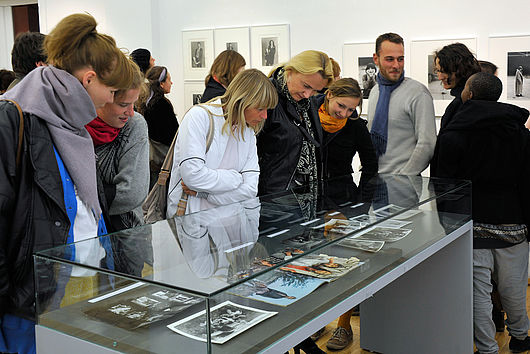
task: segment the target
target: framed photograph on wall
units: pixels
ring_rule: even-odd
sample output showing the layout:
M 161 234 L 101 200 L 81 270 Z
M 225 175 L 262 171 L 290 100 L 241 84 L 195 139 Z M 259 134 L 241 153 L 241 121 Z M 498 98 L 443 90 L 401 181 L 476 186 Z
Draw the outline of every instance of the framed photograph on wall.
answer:
M 271 69 L 281 63 L 288 61 L 290 58 L 290 46 L 289 25 L 257 26 L 251 27 L 251 63 L 253 68 L 257 68 L 267 75 L 271 70 Z
M 452 101 L 454 97 L 450 95 L 450 90 L 444 89 L 441 82 L 436 75 L 434 65 L 434 52 L 447 45 L 458 42 L 467 46 L 471 52 L 476 53 L 476 46 L 477 48 L 476 38 L 466 38 L 464 39 L 436 40 L 419 40 L 411 42 L 410 53 L 408 57 L 410 62 L 410 71 L 407 75 L 417 80 L 429 88 L 434 100 L 435 115 L 438 117 L 442 116 L 448 104 Z
M 245 58 L 247 68 L 251 68 L 250 55 L 250 42 L 249 27 L 240 27 L 238 28 L 223 28 L 214 30 L 214 36 L 215 48 L 214 52 L 216 57 L 223 51 L 228 49 L 237 51 L 240 54 Z
M 196 30 L 192 31 L 182 31 L 183 47 L 184 80 L 204 80 L 208 73 L 214 58 L 214 49 L 213 30 Z
M 501 80 L 503 85 L 503 92 L 500 100 L 523 107 L 530 109 L 530 35 L 528 36 L 496 37 L 489 38 L 489 60 L 498 67 L 498 76 Z
M 195 104 L 199 103 L 205 88 L 204 82 L 184 82 L 184 107 L 185 111 L 186 111 Z
M 375 51 L 375 42 L 373 43 L 351 43 L 343 45 L 342 73 L 342 77 L 348 77 L 356 79 L 358 81 L 363 93 L 363 105 L 364 109 L 362 115 L 367 113 L 366 109 L 368 106 L 368 98 L 370 91 L 376 83 L 375 79 L 378 72 L 377 66 L 373 63 L 373 54 Z

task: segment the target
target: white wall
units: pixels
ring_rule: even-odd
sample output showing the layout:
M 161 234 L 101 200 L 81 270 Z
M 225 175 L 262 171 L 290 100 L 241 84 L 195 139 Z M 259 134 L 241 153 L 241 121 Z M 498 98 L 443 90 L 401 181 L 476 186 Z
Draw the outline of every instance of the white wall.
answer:
M 62 18 L 70 14 L 86 12 L 94 16 L 98 23 L 97 30 L 101 33 L 111 34 L 115 39 L 118 45 L 131 51 L 139 47 L 144 47 L 148 48 L 152 47 L 153 41 L 151 23 L 151 0 L 93 0 L 89 1 L 73 0 L 39 0 L 39 16 L 41 33 L 49 33 Z
M 12 11 L 10 6 L 0 6 L 0 69 L 5 69 L 12 70 L 11 59 L 11 51 L 14 41 L 13 37 L 13 33 Z
M 185 29 L 198 29 L 290 23 L 292 55 L 307 49 L 322 50 L 342 62 L 342 44 L 354 42 L 373 42 L 379 34 L 390 31 L 397 32 L 405 38 L 407 51 L 410 40 L 427 39 L 445 39 L 478 37 L 477 57 L 488 58 L 488 37 L 494 35 L 530 35 L 528 17 L 530 6 L 529 0 L 468 0 L 422 1 L 404 0 L 397 2 L 378 0 L 369 1 L 349 0 L 273 0 L 265 1 L 229 0 L 39 0 L 39 7 L 42 32 L 47 33 L 65 15 L 75 12 L 86 11 L 94 15 L 100 24 L 99 30 L 113 35 L 120 46 L 132 49 L 143 47 L 150 49 L 158 64 L 167 66 L 171 72 L 174 85 L 170 98 L 180 116 L 184 112 L 182 49 L 181 31 Z M 4 35 L 0 34 L 0 49 Z

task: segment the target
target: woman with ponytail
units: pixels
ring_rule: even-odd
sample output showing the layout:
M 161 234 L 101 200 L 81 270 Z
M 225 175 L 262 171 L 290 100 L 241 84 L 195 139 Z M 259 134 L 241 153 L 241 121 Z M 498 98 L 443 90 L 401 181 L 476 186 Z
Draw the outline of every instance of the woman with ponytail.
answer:
M 35 295 L 32 253 L 106 233 L 96 179 L 96 163 L 92 140 L 85 126 L 97 116 L 96 109 L 113 102 L 114 91 L 130 87 L 133 75 L 132 66 L 127 64 L 127 58 L 117 47 L 113 38 L 97 32 L 95 18 L 86 14 L 73 14 L 61 20 L 45 39 L 44 48 L 50 65 L 34 69 L 16 86 L 0 98 L 16 101 L 24 113 L 23 133 L 19 139 L 20 120 L 17 108 L 13 102 L 0 102 L 0 224 L 0 236 L 2 245 L 0 255 L 0 352 L 35 353 Z M 79 261 L 96 266 L 105 255 L 106 246 L 96 241 L 90 244 L 90 255 L 79 251 L 72 254 L 72 260 Z M 44 278 L 39 277 L 39 290 L 46 289 L 56 296 L 58 274 L 51 269 L 38 269 L 50 276 L 45 285 Z M 46 309 L 51 303 L 39 297 L 39 308 Z M 70 275 L 76 276 L 73 268 Z
M 148 83 L 148 89 L 144 95 L 139 99 L 139 111 L 144 117 L 147 122 L 150 145 L 150 187 L 156 182 L 160 169 L 179 126 L 178 121 L 171 103 L 164 95 L 170 93 L 172 84 L 171 77 L 166 67 L 160 66 L 154 66 L 146 72 L 146 80 Z

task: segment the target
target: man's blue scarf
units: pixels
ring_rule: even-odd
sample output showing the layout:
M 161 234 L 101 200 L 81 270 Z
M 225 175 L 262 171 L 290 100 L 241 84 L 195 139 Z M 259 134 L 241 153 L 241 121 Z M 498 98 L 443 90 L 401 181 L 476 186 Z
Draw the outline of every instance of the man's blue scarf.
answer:
M 381 75 L 380 71 L 377 76 L 377 80 L 379 92 L 379 96 L 374 116 L 370 133 L 371 133 L 371 137 L 377 156 L 382 156 L 386 151 L 388 136 L 388 122 L 389 104 L 391 93 L 401 84 L 404 79 L 404 71 L 396 82 L 387 79 Z

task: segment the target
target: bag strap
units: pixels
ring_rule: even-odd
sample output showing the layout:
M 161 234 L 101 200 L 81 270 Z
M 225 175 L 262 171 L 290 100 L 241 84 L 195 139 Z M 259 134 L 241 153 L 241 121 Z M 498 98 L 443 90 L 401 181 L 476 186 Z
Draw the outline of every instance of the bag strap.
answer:
M 18 142 L 16 156 L 16 170 L 18 171 L 19 169 L 21 157 L 22 147 L 23 138 L 24 126 L 24 116 L 22 110 L 20 106 L 16 101 L 8 99 L 0 99 L 0 101 L 5 101 L 10 102 L 17 108 L 19 115 L 19 121 Z
M 165 185 L 167 183 L 167 179 L 169 178 L 173 163 L 174 151 L 175 144 L 177 139 L 179 128 L 176 133 L 168 151 L 165 158 L 158 176 L 157 184 L 161 185 Z M 197 106 L 202 108 L 208 113 L 209 117 L 209 128 L 207 133 L 206 146 L 206 152 L 208 152 L 210 147 L 213 140 L 214 133 L 215 129 L 213 117 L 212 113 L 204 106 L 199 104 L 195 106 Z M 190 111 L 188 109 L 185 115 Z

